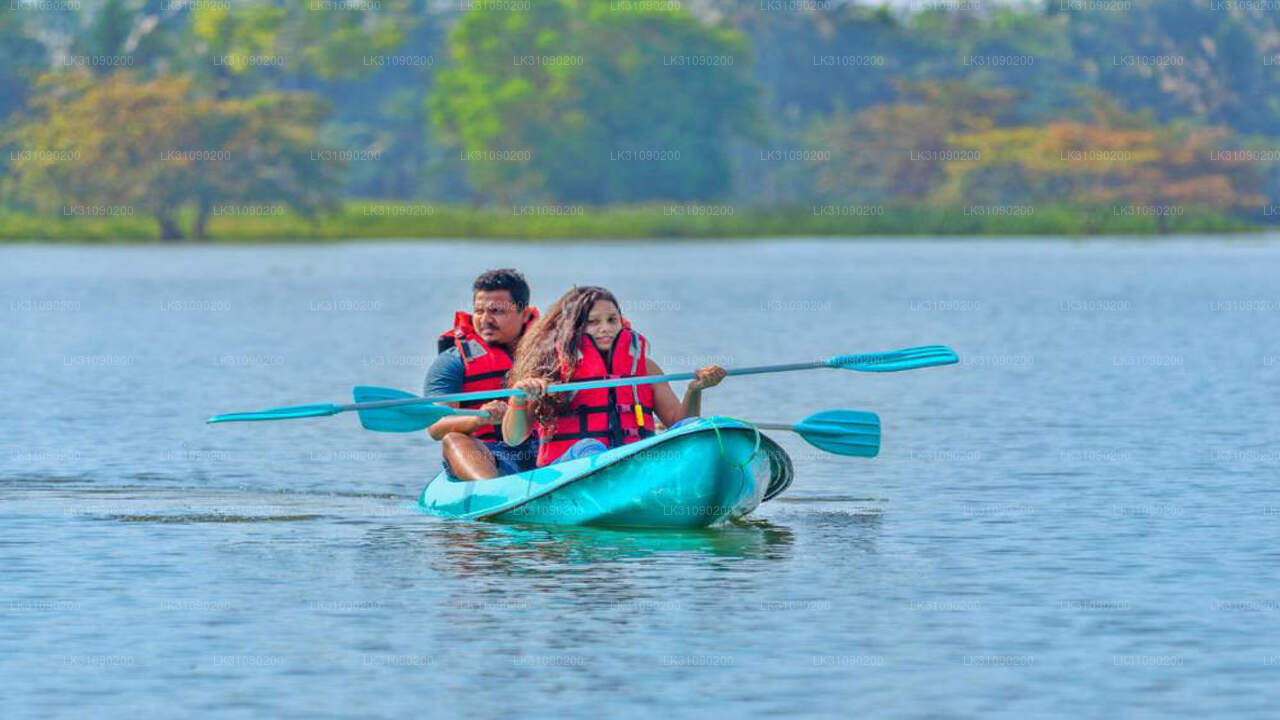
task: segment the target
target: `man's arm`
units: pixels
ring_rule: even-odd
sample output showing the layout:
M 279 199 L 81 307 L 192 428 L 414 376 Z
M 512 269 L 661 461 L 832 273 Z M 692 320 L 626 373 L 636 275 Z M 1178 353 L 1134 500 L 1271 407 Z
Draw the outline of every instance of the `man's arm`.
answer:
M 439 441 L 451 432 L 456 432 L 471 435 L 484 426 L 494 424 L 490 417 L 471 416 L 448 416 L 438 421 L 428 428 L 428 432 L 433 439 Z
M 440 395 L 461 392 L 465 375 L 464 364 L 456 349 L 449 349 L 437 356 L 428 370 L 423 391 L 423 395 Z M 436 422 L 428 428 L 428 432 L 433 439 L 438 441 L 451 432 L 458 432 L 470 435 L 491 422 L 488 418 L 469 416 L 448 416 Z M 449 406 L 456 407 L 456 403 L 448 403 Z

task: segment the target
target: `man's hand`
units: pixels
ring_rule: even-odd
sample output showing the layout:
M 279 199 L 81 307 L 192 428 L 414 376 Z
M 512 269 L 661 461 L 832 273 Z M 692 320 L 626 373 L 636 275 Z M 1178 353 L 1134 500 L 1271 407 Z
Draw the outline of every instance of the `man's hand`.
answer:
M 508 407 L 507 401 L 501 400 L 493 400 L 478 408 L 482 411 L 488 413 L 488 418 L 480 417 L 475 418 L 483 425 L 500 425 Z

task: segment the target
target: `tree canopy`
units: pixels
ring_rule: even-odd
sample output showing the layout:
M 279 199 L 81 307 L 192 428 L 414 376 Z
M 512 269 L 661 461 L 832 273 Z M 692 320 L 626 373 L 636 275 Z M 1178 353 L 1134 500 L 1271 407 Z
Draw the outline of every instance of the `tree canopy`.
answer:
M 712 198 L 726 193 L 731 181 L 728 145 L 737 138 L 750 136 L 755 126 L 755 89 L 749 79 L 749 60 L 743 38 L 735 32 L 707 27 L 685 11 L 661 9 L 616 10 L 611 0 L 555 0 L 537 4 L 530 12 L 504 14 L 473 12 L 463 17 L 449 37 L 450 65 L 439 73 L 431 102 L 435 125 L 460 148 L 472 186 L 492 198 L 548 197 L 567 202 L 599 203 Z
M 284 202 L 307 212 L 327 202 L 336 182 L 337 157 L 316 149 L 316 130 L 325 110 L 315 98 L 268 92 L 245 99 L 220 100 L 195 96 L 189 78 L 165 77 L 143 80 L 126 72 L 99 79 L 80 73 L 46 77 L 29 116 L 12 134 L 20 146 L 41 150 L 19 154 L 12 167 L 22 189 L 48 210 L 77 206 L 123 209 L 156 217 L 162 239 L 177 239 L 185 235 L 178 221 L 179 210 L 190 204 L 197 209 L 191 235 L 203 237 L 206 219 L 216 204 Z
M 1124 3 L 939 3 L 913 7 L 836 1 L 794 11 L 735 1 L 519 0 L 459 4 L 435 0 L 172 2 L 121 0 L 47 5 L 19 0 L 0 16 L 0 204 L 53 211 L 67 204 L 126 204 L 156 217 L 163 236 L 204 235 L 211 207 L 224 202 L 282 202 L 305 214 L 341 198 L 415 198 L 486 205 L 530 202 L 588 204 L 727 201 L 756 205 L 840 201 L 927 205 L 1048 201 L 1098 205 L 1175 201 L 1254 217 L 1280 200 L 1280 16 L 1255 3 L 1129 1 Z M 182 151 L 195 149 L 224 158 L 214 163 Z M 1132 160 L 1103 163 L 1109 152 Z

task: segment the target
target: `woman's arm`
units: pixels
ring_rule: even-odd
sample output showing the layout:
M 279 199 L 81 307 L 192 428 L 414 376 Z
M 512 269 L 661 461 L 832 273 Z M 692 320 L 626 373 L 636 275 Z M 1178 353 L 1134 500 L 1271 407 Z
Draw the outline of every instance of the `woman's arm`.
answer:
M 503 419 L 501 427 L 504 442 L 510 446 L 517 446 L 526 441 L 530 434 L 530 426 L 528 420 L 528 407 L 526 399 L 521 398 L 516 400 L 510 405 Z
M 501 428 L 504 442 L 511 446 L 517 446 L 527 440 L 531 433 L 531 427 L 528 410 L 530 403 L 541 400 L 545 394 L 545 389 L 551 383 L 544 379 L 529 379 L 517 382 L 513 387 L 524 392 L 526 397 L 515 396 L 511 401 L 502 420 Z
M 699 369 L 696 373 L 697 377 L 689 383 L 683 399 L 678 401 L 668 382 L 657 383 L 653 384 L 654 394 L 655 413 L 664 425 L 668 427 L 688 417 L 697 417 L 701 410 L 701 391 L 718 384 L 725 376 L 724 368 L 714 365 Z M 652 359 L 646 358 L 647 375 L 663 375 L 663 371 Z

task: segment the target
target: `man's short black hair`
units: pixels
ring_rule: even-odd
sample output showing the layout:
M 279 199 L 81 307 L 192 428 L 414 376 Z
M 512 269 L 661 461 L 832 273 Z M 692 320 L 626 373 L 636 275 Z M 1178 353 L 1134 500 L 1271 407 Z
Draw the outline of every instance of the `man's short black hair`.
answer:
M 522 274 L 516 269 L 502 269 L 488 270 L 477 277 L 473 285 L 473 292 L 486 291 L 507 290 L 516 306 L 522 310 L 528 306 L 530 295 L 529 287 Z

